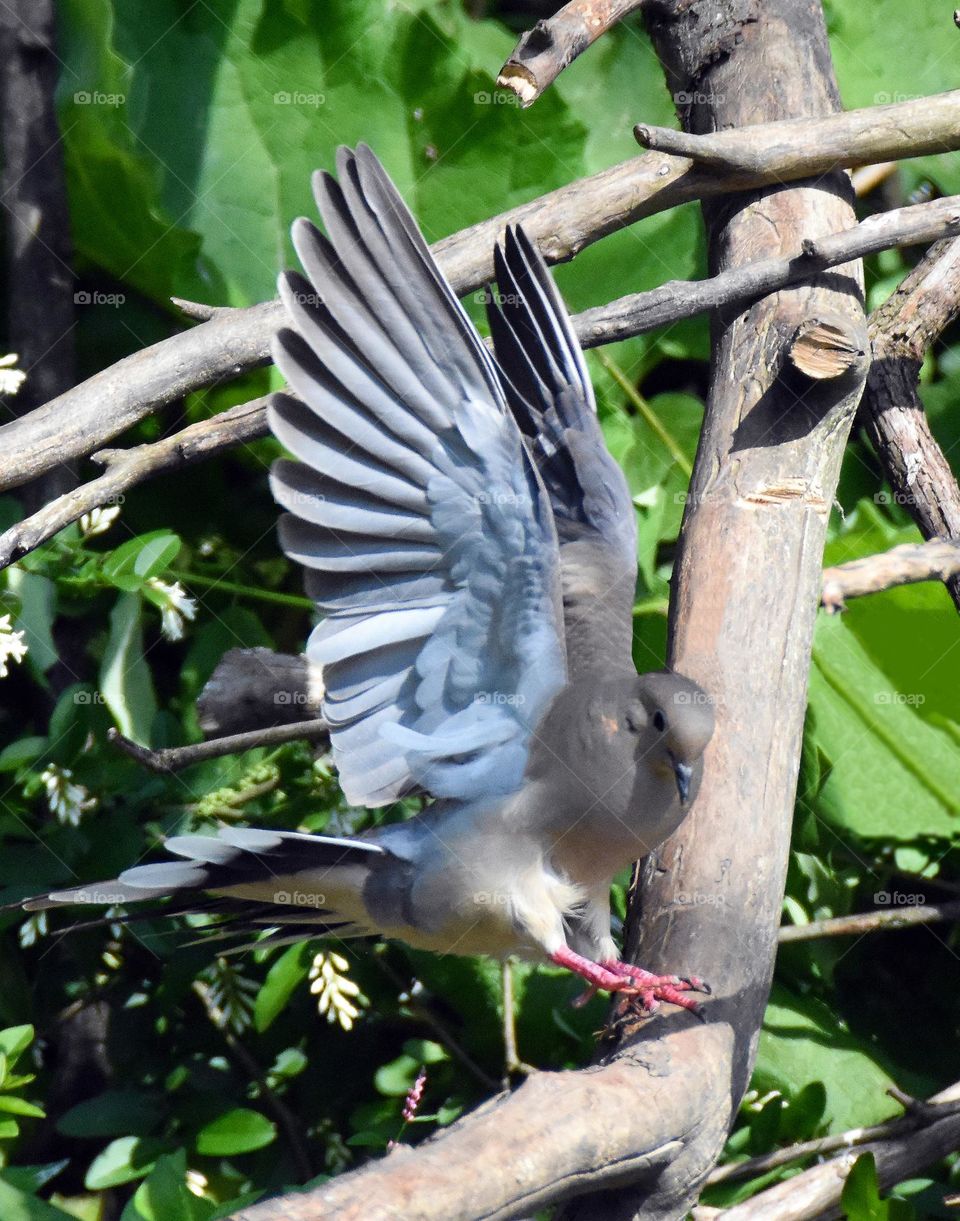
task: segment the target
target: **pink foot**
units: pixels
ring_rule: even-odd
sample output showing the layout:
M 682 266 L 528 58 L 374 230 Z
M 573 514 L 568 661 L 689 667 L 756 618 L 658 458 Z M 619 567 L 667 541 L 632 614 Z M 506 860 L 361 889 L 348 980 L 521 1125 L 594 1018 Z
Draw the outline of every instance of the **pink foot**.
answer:
M 699 977 L 659 976 L 634 965 L 615 961 L 598 964 L 575 953 L 565 946 L 550 956 L 553 961 L 585 978 L 591 986 L 573 1004 L 584 1005 L 599 989 L 620 994 L 622 998 L 621 1013 L 634 1006 L 639 1006 L 643 1013 L 653 1013 L 663 1001 L 679 1006 L 700 1016 L 700 1004 L 686 993 L 693 991 L 709 994 L 710 988 Z

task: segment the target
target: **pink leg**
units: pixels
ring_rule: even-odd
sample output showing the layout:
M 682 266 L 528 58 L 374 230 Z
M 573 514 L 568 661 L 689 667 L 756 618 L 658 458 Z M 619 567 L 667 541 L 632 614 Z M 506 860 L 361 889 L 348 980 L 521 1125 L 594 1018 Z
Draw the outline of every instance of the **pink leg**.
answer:
M 590 983 L 590 989 L 574 1003 L 583 1005 L 599 989 L 622 994 L 625 999 L 635 1000 L 646 1013 L 655 1011 L 662 1000 L 671 1003 L 699 1014 L 699 1005 L 693 998 L 684 994 L 693 991 L 709 993 L 709 987 L 697 977 L 659 976 L 631 964 L 614 961 L 599 964 L 575 953 L 566 946 L 551 955 L 552 961 L 580 975 Z

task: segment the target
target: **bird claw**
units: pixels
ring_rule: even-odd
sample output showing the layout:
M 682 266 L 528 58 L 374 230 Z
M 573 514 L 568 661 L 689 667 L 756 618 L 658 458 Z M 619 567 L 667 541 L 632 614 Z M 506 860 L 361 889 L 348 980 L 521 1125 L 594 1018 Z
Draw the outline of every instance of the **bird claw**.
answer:
M 711 996 L 712 991 L 707 983 L 696 976 L 657 975 L 631 964 L 619 962 L 607 962 L 602 964 L 605 969 L 620 977 L 623 984 L 619 987 L 611 987 L 610 991 L 617 993 L 619 998 L 616 1008 L 616 1018 L 625 1017 L 633 1011 L 639 1016 L 647 1016 L 656 1012 L 663 1001 L 685 1009 L 704 1021 L 700 1003 L 686 993 L 693 992 Z

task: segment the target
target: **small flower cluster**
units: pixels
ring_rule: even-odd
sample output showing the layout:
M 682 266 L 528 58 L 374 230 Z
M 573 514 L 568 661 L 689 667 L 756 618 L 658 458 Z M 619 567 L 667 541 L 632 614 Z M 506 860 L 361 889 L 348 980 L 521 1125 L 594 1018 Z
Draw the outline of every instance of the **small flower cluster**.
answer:
M 91 797 L 85 787 L 72 781 L 72 770 L 52 763 L 40 774 L 46 790 L 48 806 L 62 824 L 77 827 L 80 822 L 83 814 L 95 808 L 97 803 L 96 797 Z
M 318 996 L 318 1010 L 321 1015 L 326 1015 L 328 1022 L 337 1022 L 346 1031 L 350 1031 L 360 1012 L 359 1006 L 365 1002 L 358 985 L 346 975 L 349 965 L 347 960 L 333 951 L 317 953 L 310 969 L 311 993 Z
M 175 641 L 182 639 L 184 620 L 194 620 L 196 613 L 197 605 L 195 600 L 187 594 L 179 582 L 169 583 L 152 576 L 146 582 L 146 587 L 154 593 L 152 599 L 161 611 L 161 632 L 168 640 Z
M 23 639 L 25 633 L 21 630 L 17 631 L 13 630 L 9 613 L 0 616 L 0 678 L 8 676 L 8 660 L 19 663 L 28 652 L 28 648 Z

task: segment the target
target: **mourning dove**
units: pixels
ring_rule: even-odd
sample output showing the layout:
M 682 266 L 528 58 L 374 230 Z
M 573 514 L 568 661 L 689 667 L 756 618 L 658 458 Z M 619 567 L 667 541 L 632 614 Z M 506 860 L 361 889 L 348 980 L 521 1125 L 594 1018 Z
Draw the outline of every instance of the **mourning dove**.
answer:
M 279 282 L 289 326 L 276 336 L 273 355 L 292 392 L 274 395 L 268 414 L 273 433 L 296 459 L 279 459 L 271 472 L 272 494 L 287 511 L 279 526 L 283 550 L 306 569 L 306 587 L 323 617 L 308 641 L 307 659 L 324 677 L 322 708 L 343 792 L 353 805 L 376 807 L 417 792 L 433 799 L 418 816 L 349 838 L 227 827 L 215 834 L 168 838 L 164 847 L 179 860 L 130 868 L 115 881 L 54 892 L 25 903 L 29 910 L 64 904 L 171 900 L 162 910 L 222 912 L 242 932 L 270 930 L 266 941 L 378 935 L 437 952 L 553 961 L 649 1010 L 663 999 L 694 1010 L 699 979 L 655 975 L 620 961 L 611 933 L 609 890 L 613 876 L 673 833 L 697 795 L 714 720 L 711 699 L 691 680 L 672 672 L 636 674 L 631 651 L 636 549 L 634 509 L 624 477 L 604 447 L 584 359 L 546 266 L 521 229 L 508 229 L 494 256 L 499 291 L 487 302 L 495 356 L 491 355 L 439 269 L 412 217 L 373 153 L 363 145 L 338 153 L 339 180 L 318 172 L 312 186 L 328 237 L 302 218 L 293 225 L 293 242 L 306 275 L 287 273 Z

